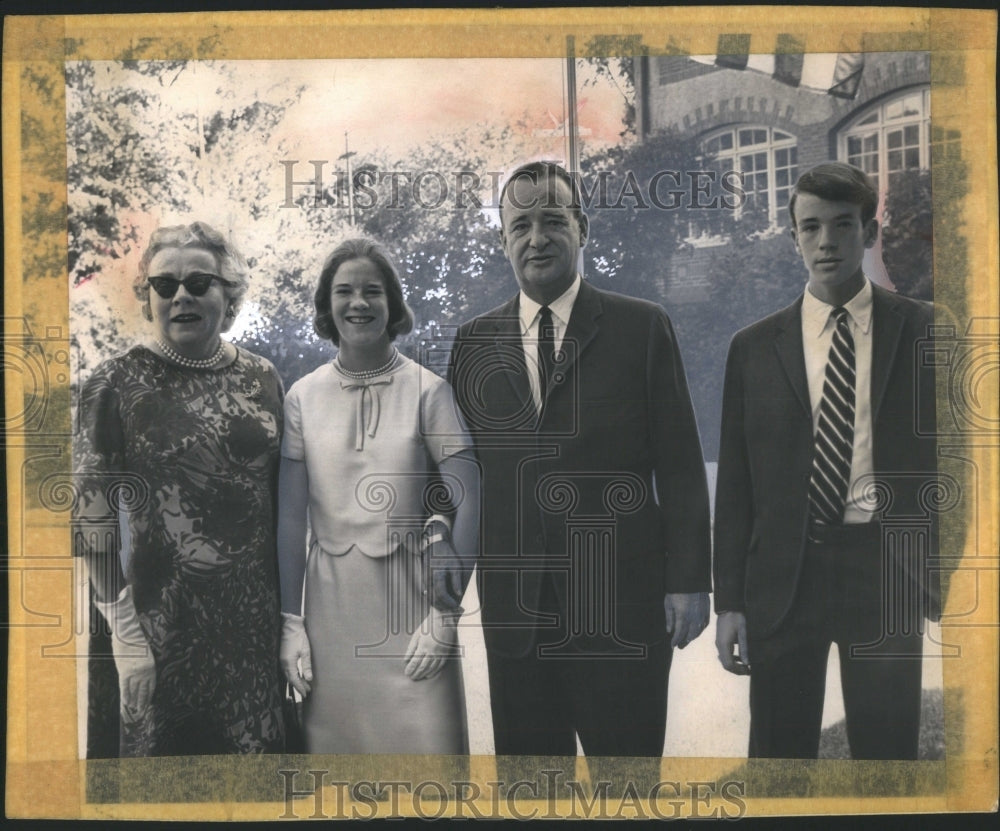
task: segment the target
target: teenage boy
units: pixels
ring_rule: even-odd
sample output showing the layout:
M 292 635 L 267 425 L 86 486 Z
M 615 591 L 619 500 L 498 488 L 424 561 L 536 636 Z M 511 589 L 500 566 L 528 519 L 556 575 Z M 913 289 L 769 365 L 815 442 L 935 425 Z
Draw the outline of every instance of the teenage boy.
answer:
M 899 296 L 870 283 L 862 269 L 863 255 L 878 239 L 877 191 L 863 171 L 844 163 L 824 163 L 810 170 L 798 180 L 789 204 L 793 238 L 810 276 L 804 294 L 792 304 L 734 335 L 726 368 L 716 503 L 714 582 L 718 622 L 716 643 L 723 666 L 730 672 L 750 675 L 750 757 L 815 758 L 818 753 L 829 645 L 838 644 L 848 737 L 853 758 L 913 760 L 917 756 L 920 715 L 923 618 L 940 615 L 939 579 L 927 561 L 936 548 L 936 526 L 928 516 L 926 492 L 936 479 L 933 373 L 918 366 L 916 342 L 930 335 L 933 305 Z

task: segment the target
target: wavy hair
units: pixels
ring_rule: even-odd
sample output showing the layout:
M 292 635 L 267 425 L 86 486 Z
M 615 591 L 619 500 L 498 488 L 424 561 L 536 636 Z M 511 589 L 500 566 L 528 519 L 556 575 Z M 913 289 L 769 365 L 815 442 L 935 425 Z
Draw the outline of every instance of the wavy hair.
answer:
M 388 303 L 389 317 L 386 330 L 391 340 L 412 330 L 414 323 L 413 313 L 405 300 L 399 275 L 388 253 L 383 246 L 369 238 L 353 238 L 343 242 L 335 248 L 327 258 L 322 269 L 314 296 L 315 315 L 314 328 L 319 336 L 339 346 L 340 336 L 333 319 L 331 304 L 331 287 L 336 272 L 343 264 L 356 259 L 369 259 L 381 273 Z
M 796 199 L 799 194 L 808 193 L 825 200 L 854 203 L 860 205 L 860 218 L 862 225 L 867 225 L 869 221 L 875 217 L 878 201 L 878 192 L 870 177 L 859 168 L 844 162 L 830 162 L 817 165 L 801 175 L 795 185 L 787 207 L 793 228 L 796 228 L 795 209 Z
M 240 307 L 249 285 L 249 271 L 245 260 L 230 242 L 220 233 L 205 222 L 196 221 L 188 225 L 181 225 L 158 228 L 152 235 L 148 246 L 141 259 L 133 285 L 133 291 L 141 303 L 143 316 L 148 320 L 153 320 L 150 306 L 149 265 L 159 251 L 170 248 L 195 248 L 207 251 L 215 257 L 220 277 L 233 285 L 224 285 L 224 293 L 234 314 L 225 318 L 223 331 L 228 329 Z

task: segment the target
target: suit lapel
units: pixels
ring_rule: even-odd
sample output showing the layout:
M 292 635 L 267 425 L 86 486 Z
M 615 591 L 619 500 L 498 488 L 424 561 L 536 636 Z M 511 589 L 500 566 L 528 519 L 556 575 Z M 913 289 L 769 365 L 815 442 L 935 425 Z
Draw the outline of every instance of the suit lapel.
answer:
M 776 321 L 775 349 L 788 381 L 805 412 L 811 416 L 809 397 L 808 382 L 806 375 L 802 331 L 801 309 L 802 305 L 802 297 L 783 311 Z
M 519 315 L 519 295 L 515 297 L 499 309 L 493 320 L 495 343 L 498 355 L 503 356 L 504 374 L 513 394 L 521 405 L 536 410 L 530 387 L 523 347 Z M 561 386 L 574 368 L 580 356 L 596 335 L 599 329 L 597 321 L 603 311 L 599 292 L 587 283 L 582 281 L 561 346 L 564 361 L 559 368 L 562 378 L 561 382 L 550 385 L 546 392 L 546 400 Z
M 878 287 L 873 285 L 873 334 L 871 380 L 871 404 L 872 422 L 875 423 L 888 381 L 891 369 L 895 361 L 904 319 L 897 309 L 891 294 Z
M 546 400 L 566 381 L 582 353 L 594 338 L 598 331 L 597 321 L 603 311 L 598 291 L 582 280 L 580 288 L 572 309 L 560 350 L 564 358 L 558 369 L 562 376 L 561 383 L 550 384 L 546 392 Z
M 513 393 L 520 405 L 531 407 L 532 411 L 536 409 L 530 389 L 520 327 L 518 295 L 500 309 L 495 321 L 495 338 L 496 354 L 500 357 L 505 376 Z

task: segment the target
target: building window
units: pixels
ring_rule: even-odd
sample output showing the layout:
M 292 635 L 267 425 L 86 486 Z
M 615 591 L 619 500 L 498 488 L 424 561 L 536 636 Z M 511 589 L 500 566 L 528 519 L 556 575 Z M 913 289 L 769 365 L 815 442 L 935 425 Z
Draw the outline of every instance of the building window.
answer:
M 797 141 L 794 136 L 774 128 L 740 125 L 713 132 L 702 140 L 702 151 L 712 159 L 712 163 L 721 174 L 734 170 L 741 174 L 743 189 L 746 195 L 745 209 L 758 209 L 766 211 L 770 224 L 775 225 L 782 216 L 781 210 L 787 206 L 790 194 L 798 175 Z
M 895 175 L 905 171 L 929 169 L 930 165 L 930 87 L 909 90 L 866 109 L 841 132 L 838 138 L 838 158 L 860 167 L 876 181 L 881 195 L 888 189 Z

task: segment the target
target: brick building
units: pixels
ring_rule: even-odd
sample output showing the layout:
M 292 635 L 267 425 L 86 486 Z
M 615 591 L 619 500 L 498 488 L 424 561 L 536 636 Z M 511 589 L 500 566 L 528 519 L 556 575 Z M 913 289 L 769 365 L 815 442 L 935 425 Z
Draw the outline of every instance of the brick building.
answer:
M 667 128 L 677 130 L 715 159 L 710 163 L 721 172 L 735 170 L 741 174 L 749 203 L 767 210 L 773 236 L 786 232 L 789 221 L 786 208 L 790 191 L 799 173 L 821 162 L 834 159 L 856 163 L 876 180 L 883 198 L 898 171 L 930 169 L 930 58 L 928 52 L 868 52 L 853 97 L 842 97 L 781 82 L 769 74 L 704 64 L 685 56 L 646 56 L 635 59 L 636 125 L 641 140 Z M 664 294 L 668 303 L 697 302 L 705 297 L 704 287 L 713 279 L 708 266 L 713 251 L 729 242 L 692 229 L 693 251 L 672 257 Z M 876 282 L 891 285 L 882 266 L 878 248 L 866 262 L 866 270 Z

